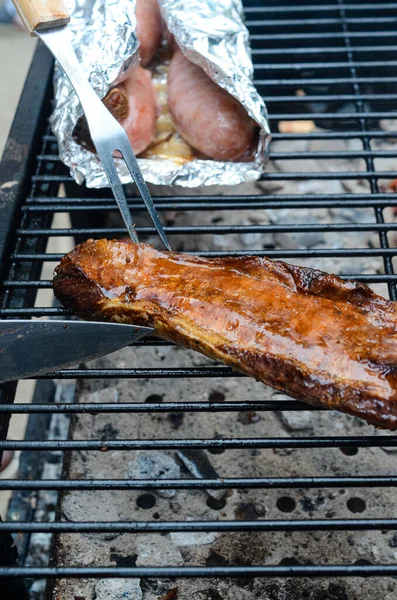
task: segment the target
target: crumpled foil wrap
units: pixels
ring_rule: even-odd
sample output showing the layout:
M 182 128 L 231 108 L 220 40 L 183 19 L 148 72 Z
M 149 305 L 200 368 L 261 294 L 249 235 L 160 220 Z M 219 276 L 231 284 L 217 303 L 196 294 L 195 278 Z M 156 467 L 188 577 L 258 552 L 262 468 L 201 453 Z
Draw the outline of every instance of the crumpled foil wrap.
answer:
M 202 67 L 209 77 L 235 97 L 243 106 L 260 127 L 258 146 L 252 162 L 224 162 L 196 159 L 183 165 L 177 165 L 173 160 L 150 159 L 138 159 L 139 165 L 146 181 L 153 184 L 192 187 L 215 185 L 232 185 L 257 180 L 263 172 L 267 160 L 270 135 L 265 104 L 253 85 L 253 70 L 249 45 L 249 34 L 243 22 L 243 8 L 240 0 L 159 0 L 161 11 L 166 24 L 188 59 Z M 82 67 L 93 87 L 101 98 L 105 97 L 109 89 L 133 62 L 139 60 L 137 52 L 139 45 L 136 35 L 135 0 L 66 0 L 67 8 L 72 16 L 70 26 L 75 50 Z M 68 79 L 57 65 L 54 76 L 55 98 L 55 108 L 51 118 L 51 125 L 58 142 L 60 158 L 69 168 L 74 179 L 80 184 L 84 183 L 91 188 L 109 187 L 108 181 L 97 156 L 82 148 L 73 138 L 72 134 L 78 120 L 82 115 L 81 105 Z M 123 161 L 115 159 L 123 185 L 131 182 L 131 177 Z

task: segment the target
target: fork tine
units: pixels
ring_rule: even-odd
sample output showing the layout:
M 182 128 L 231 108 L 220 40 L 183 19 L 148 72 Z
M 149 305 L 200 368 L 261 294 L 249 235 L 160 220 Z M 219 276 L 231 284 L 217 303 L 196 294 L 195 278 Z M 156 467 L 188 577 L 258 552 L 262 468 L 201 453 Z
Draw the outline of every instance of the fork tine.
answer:
M 171 250 L 171 247 L 150 194 L 146 184 L 143 178 L 136 158 L 133 152 L 126 134 L 123 130 L 122 141 L 118 144 L 117 148 L 121 153 L 133 179 L 144 202 L 154 225 L 163 243 L 167 250 Z
M 130 237 L 134 242 L 138 243 L 139 241 L 137 234 L 127 202 L 121 182 L 115 165 L 113 156 L 107 152 L 107 149 L 102 148 L 100 143 L 96 142 L 96 149 L 101 161 L 118 206 Z

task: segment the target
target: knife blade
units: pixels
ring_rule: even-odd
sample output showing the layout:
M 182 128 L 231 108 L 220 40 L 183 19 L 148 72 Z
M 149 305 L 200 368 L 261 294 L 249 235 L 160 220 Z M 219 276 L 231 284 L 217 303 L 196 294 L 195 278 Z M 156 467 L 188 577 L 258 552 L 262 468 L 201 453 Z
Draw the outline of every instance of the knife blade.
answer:
M 50 373 L 56 370 L 74 366 L 86 361 L 101 357 L 116 351 L 154 331 L 150 328 L 124 324 L 60 320 L 43 321 L 21 320 L 5 320 L 0 322 L 0 383 L 37 376 Z

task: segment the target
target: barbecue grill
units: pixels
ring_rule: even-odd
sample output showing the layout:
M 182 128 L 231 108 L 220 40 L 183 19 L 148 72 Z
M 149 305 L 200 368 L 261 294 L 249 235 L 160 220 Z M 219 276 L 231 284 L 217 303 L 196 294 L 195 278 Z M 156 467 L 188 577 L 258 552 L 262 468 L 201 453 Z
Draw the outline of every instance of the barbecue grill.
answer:
M 38 378 L 32 403 L 13 404 L 17 384 L 6 384 L 0 388 L 0 449 L 22 450 L 17 480 L 0 480 L 0 491 L 13 490 L 8 513 L 0 524 L 0 574 L 11 598 L 24 598 L 21 581 L 32 598 L 42 598 L 46 579 L 46 599 L 139 598 L 226 600 L 230 598 L 315 599 L 394 598 L 397 590 L 396 436 L 376 430 L 355 419 L 292 400 L 189 351 L 185 351 L 152 337 L 105 359 Z M 396 2 L 329 2 L 245 1 L 246 21 L 251 34 L 256 85 L 267 102 L 274 141 L 268 171 L 257 184 L 206 191 L 154 190 L 157 209 L 165 215 L 172 247 L 205 255 L 256 254 L 312 266 L 364 282 L 396 301 L 396 257 L 397 99 Z M 73 236 L 76 243 L 91 237 L 116 237 L 125 234 L 116 217 L 118 210 L 109 190 L 89 190 L 76 185 L 58 159 L 56 140 L 50 132 L 52 56 L 38 45 L 0 166 L 0 318 L 68 317 L 59 305 L 44 306 L 37 292 L 52 287 L 43 277 L 43 265 L 55 266 L 62 256 L 47 247 L 55 237 Z M 140 240 L 155 241 L 154 230 L 146 224 L 144 204 L 131 187 L 128 202 L 138 220 Z M 24 441 L 6 440 L 9 418 L 30 415 Z M 71 228 L 53 226 L 53 218 L 60 213 L 70 214 Z M 15 536 L 19 559 L 11 547 L 10 534 Z M 148 456 L 155 471 L 144 473 Z

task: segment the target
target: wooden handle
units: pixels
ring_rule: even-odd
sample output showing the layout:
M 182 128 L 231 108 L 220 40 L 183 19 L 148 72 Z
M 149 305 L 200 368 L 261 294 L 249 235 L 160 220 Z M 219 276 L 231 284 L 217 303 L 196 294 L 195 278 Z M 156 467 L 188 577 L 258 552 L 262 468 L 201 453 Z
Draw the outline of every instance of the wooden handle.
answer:
M 62 0 L 12 0 L 21 18 L 27 29 L 31 32 L 42 29 L 64 25 L 70 21 L 70 16 Z

